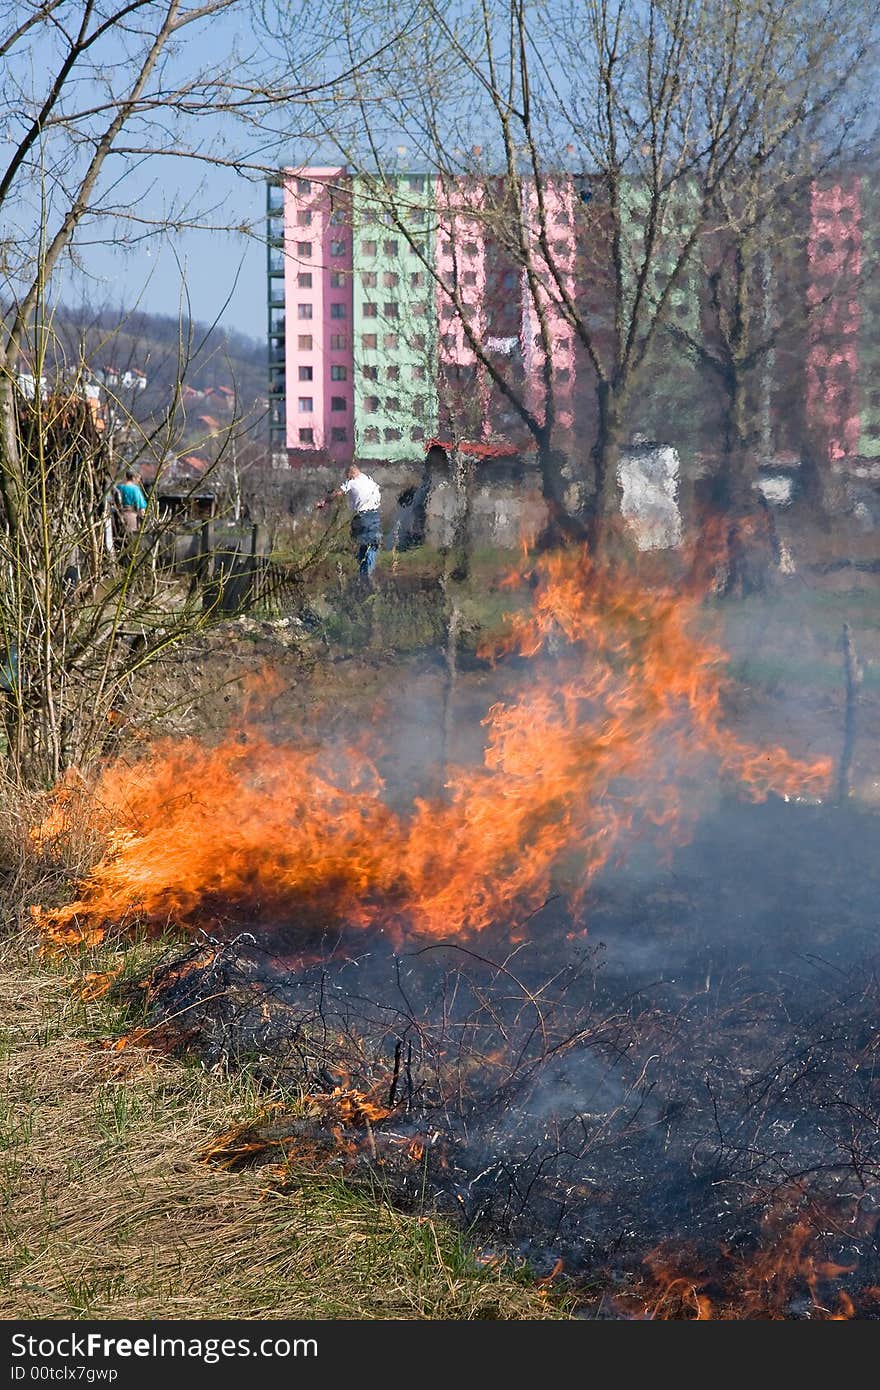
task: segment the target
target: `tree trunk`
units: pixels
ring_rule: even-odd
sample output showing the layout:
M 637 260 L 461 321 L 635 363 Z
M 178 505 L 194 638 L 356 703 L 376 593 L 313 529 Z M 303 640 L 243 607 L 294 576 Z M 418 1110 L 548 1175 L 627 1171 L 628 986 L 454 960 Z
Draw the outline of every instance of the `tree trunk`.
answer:
M 475 468 L 473 458 L 455 449 L 451 458 L 455 496 L 455 512 L 451 550 L 451 562 L 450 577 L 458 583 L 468 579 L 470 571 L 472 528 L 472 498 Z
M 742 448 L 726 455 L 710 493 L 709 515 L 704 518 L 702 530 L 703 552 L 702 560 L 709 585 L 721 596 L 744 597 L 750 594 L 766 592 L 779 568 L 780 546 L 773 515 L 764 497 L 755 485 L 757 477 L 757 462 L 751 449 Z
M 19 513 L 20 464 L 13 379 L 9 369 L 4 367 L 0 369 L 0 494 L 4 505 L 6 527 L 13 532 L 17 529 Z
M 583 542 L 586 538 L 586 531 L 582 522 L 570 509 L 566 502 L 567 482 L 565 474 L 565 456 L 558 450 L 551 447 L 550 432 L 546 430 L 538 440 L 538 462 L 541 476 L 542 496 L 547 508 L 547 521 L 536 542 L 538 549 L 551 549 L 567 542 Z
M 622 493 L 619 476 L 620 454 L 623 431 L 623 400 L 608 383 L 601 383 L 598 393 L 599 412 L 596 438 L 592 453 L 594 469 L 595 487 L 586 528 L 586 538 L 592 554 L 604 564 L 628 563 L 634 558 L 635 539 L 625 524 L 621 512 Z
M 779 567 L 780 545 L 771 511 L 757 486 L 758 460 L 748 426 L 750 418 L 748 395 L 743 373 L 732 363 L 725 381 L 725 401 L 722 460 L 709 489 L 706 508 L 702 517 L 692 576 L 697 586 L 707 588 L 722 596 L 740 597 L 766 591 Z

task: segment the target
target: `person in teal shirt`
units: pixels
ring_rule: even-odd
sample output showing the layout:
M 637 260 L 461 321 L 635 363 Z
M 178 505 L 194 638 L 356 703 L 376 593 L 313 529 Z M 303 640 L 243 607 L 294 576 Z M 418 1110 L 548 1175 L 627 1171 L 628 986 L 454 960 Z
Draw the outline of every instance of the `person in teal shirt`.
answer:
M 126 472 L 126 481 L 116 485 L 115 492 L 124 528 L 127 534 L 135 533 L 140 527 L 147 502 L 137 474 L 134 469 L 128 468 Z

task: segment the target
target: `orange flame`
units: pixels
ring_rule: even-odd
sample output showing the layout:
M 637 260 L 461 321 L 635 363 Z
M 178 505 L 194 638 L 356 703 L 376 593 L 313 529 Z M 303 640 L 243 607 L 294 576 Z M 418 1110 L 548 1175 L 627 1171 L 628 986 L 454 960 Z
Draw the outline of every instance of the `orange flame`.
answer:
M 365 752 L 282 746 L 262 733 L 232 734 L 214 748 L 192 739 L 162 742 L 134 766 L 118 761 L 105 769 L 94 792 L 108 829 L 109 849 L 82 886 L 81 899 L 59 911 L 34 911 L 46 932 L 61 938 L 135 913 L 154 924 L 203 922 L 236 906 L 317 927 L 333 921 L 446 937 L 513 922 L 536 909 L 556 890 L 575 905 L 631 827 L 653 829 L 680 841 L 687 833 L 695 798 L 681 793 L 711 759 L 722 776 L 737 779 L 755 801 L 770 793 L 823 792 L 831 775 L 830 760 L 803 763 L 780 748 L 760 749 L 745 744 L 723 725 L 724 654 L 720 646 L 698 634 L 699 600 L 668 588 L 651 591 L 593 564 L 587 555 L 567 552 L 542 559 L 534 571 L 533 609 L 511 619 L 508 635 L 487 652 L 495 658 L 511 653 L 533 658 L 527 690 L 518 701 L 490 708 L 483 765 L 451 770 L 444 801 L 418 801 L 409 815 L 397 815 L 384 803 L 381 778 Z
M 845 1265 L 821 1258 L 816 1249 L 820 1238 L 813 1220 L 793 1214 L 783 1194 L 778 1203 L 766 1213 L 762 1223 L 764 1245 L 750 1256 L 736 1255 L 727 1250 L 707 1261 L 692 1251 L 661 1246 L 645 1259 L 647 1288 L 640 1298 L 614 1299 L 622 1309 L 631 1304 L 638 1319 L 661 1320 L 688 1318 L 695 1320 L 786 1319 L 794 1299 L 808 1297 L 811 1317 L 823 1320 L 846 1320 L 855 1316 L 855 1305 L 846 1290 L 833 1288 L 836 1281 L 855 1272 L 856 1264 Z

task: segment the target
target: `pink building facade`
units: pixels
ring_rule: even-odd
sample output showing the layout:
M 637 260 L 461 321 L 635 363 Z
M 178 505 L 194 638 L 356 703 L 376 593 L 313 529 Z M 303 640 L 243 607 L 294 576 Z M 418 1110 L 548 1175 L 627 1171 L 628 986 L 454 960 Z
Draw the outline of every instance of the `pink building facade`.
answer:
M 286 440 L 288 449 L 322 451 L 334 462 L 343 463 L 352 459 L 354 432 L 354 383 L 352 265 L 350 193 L 343 167 L 315 167 L 287 173 L 284 182 Z
M 484 208 L 485 188 L 473 181 L 438 181 L 436 187 L 437 226 L 435 255 L 438 277 L 437 295 L 439 360 L 442 369 L 463 369 L 474 374 L 476 412 L 479 422 L 476 433 L 484 439 L 489 434 L 487 372 L 475 354 L 460 314 L 456 312 L 453 295 L 457 295 L 469 327 L 479 343 L 486 339 L 486 228 Z
M 524 191 L 523 224 L 530 238 L 530 261 L 538 282 L 535 294 L 524 271 L 522 289 L 522 344 L 527 406 L 537 420 L 545 424 L 547 403 L 546 360 L 540 325 L 543 316 L 551 346 L 551 391 L 559 427 L 569 431 L 574 425 L 573 401 L 576 366 L 574 331 L 563 310 L 565 296 L 576 302 L 577 292 L 576 273 L 575 196 L 573 179 L 568 178 L 547 182 L 541 190 L 540 202 L 534 183 L 529 183 Z M 553 270 L 549 267 L 540 243 L 539 234 L 542 227 L 550 246 Z
M 860 179 L 850 179 L 811 189 L 809 241 L 807 250 L 809 270 L 808 301 L 811 308 L 806 377 L 807 415 L 811 426 L 826 447 L 832 462 L 857 453 L 861 429 L 859 410 L 859 356 L 861 249 Z
M 270 204 L 270 428 L 275 459 L 302 463 L 312 456 L 342 466 L 362 450 L 365 458 L 418 456 L 433 433 L 481 442 L 497 453 L 529 446 L 528 433 L 474 350 L 471 334 L 536 420 L 546 421 L 548 364 L 540 332 L 540 317 L 546 320 L 550 345 L 549 377 L 561 447 L 581 447 L 590 423 L 590 368 L 564 306 L 566 300 L 600 318 L 595 269 L 603 250 L 579 223 L 578 180 L 566 174 L 546 180 L 540 192 L 528 181 L 522 189 L 522 228 L 529 242 L 530 282 L 510 247 L 499 246 L 492 210 L 500 205 L 499 181 L 399 174 L 399 223 L 373 182 L 333 165 L 286 170 L 272 188 L 279 198 Z M 850 176 L 814 183 L 803 211 L 807 276 L 799 259 L 795 293 L 808 296 L 808 327 L 785 368 L 791 409 L 779 412 L 779 435 L 797 449 L 800 412 L 832 464 L 870 446 L 880 457 L 880 394 L 870 368 L 871 293 L 869 204 L 863 178 Z M 699 323 L 699 289 L 693 291 Z

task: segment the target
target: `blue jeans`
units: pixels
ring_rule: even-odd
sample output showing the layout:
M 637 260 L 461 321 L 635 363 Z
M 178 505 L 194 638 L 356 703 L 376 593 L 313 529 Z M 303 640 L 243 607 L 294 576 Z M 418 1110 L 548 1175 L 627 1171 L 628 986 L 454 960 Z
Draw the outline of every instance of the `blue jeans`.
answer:
M 376 510 L 355 515 L 352 519 L 351 526 L 352 539 L 356 542 L 359 573 L 365 583 L 371 586 L 376 565 L 378 551 L 382 539 L 380 513 Z
M 359 572 L 368 582 L 372 582 L 372 577 L 376 566 L 378 546 L 374 543 L 360 543 L 357 553 Z

